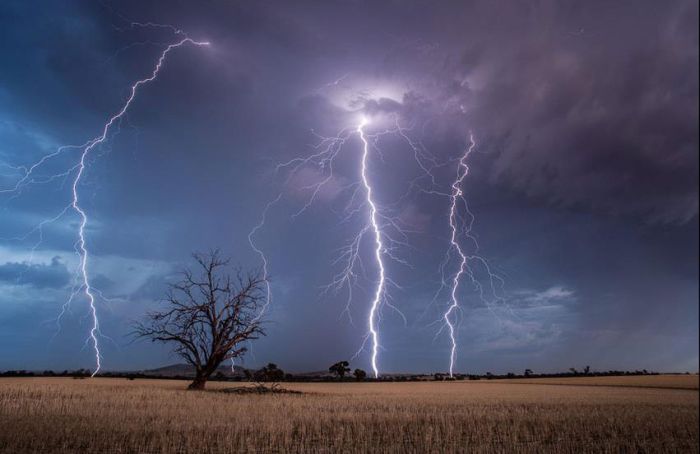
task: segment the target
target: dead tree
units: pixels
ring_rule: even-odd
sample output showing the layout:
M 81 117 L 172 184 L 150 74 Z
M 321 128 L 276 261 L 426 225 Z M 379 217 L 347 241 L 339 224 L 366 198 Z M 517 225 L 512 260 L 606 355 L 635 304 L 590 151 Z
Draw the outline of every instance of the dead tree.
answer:
M 239 344 L 245 341 L 253 340 L 265 334 L 260 316 L 265 296 L 264 288 L 265 280 L 260 274 L 250 273 L 244 274 L 239 270 L 234 277 L 228 273 L 229 260 L 222 258 L 218 251 L 213 251 L 208 254 L 193 254 L 197 265 L 194 272 L 187 267 L 182 273 L 183 277 L 178 283 L 171 284 L 165 300 L 165 309 L 148 313 L 147 323 L 139 323 L 135 329 L 135 336 L 175 345 L 174 351 L 195 369 L 195 377 L 188 389 L 199 390 L 204 389 L 207 380 L 217 369 L 222 362 L 238 357 L 247 350 Z

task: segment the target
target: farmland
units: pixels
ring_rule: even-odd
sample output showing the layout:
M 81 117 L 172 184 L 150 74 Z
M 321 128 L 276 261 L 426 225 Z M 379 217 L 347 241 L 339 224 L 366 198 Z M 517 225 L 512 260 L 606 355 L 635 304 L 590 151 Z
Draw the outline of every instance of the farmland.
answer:
M 685 376 L 599 377 L 592 379 L 552 379 L 392 383 L 283 383 L 282 387 L 299 393 L 273 394 L 237 394 L 224 391 L 239 384 L 220 382 L 209 383 L 206 391 L 185 391 L 186 382 L 174 380 L 154 380 L 42 378 L 0 378 L 0 451 L 5 452 L 278 452 L 516 452 L 698 452 L 698 375 Z

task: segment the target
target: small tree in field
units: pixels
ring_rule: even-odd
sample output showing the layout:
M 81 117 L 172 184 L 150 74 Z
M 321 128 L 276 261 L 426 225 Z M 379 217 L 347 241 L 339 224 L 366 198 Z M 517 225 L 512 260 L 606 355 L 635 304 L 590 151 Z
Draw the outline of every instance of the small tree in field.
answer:
M 276 382 L 280 381 L 284 378 L 285 374 L 283 370 L 278 367 L 275 363 L 269 363 L 267 365 L 255 373 L 255 379 L 260 382 Z
M 149 313 L 147 322 L 136 325 L 135 334 L 139 337 L 145 337 L 155 341 L 173 344 L 176 353 L 195 369 L 195 378 L 188 389 L 203 390 L 207 380 L 223 362 L 239 356 L 247 350 L 239 345 L 244 341 L 253 340 L 265 334 L 261 325 L 260 312 L 265 296 L 264 287 L 265 279 L 256 274 L 243 274 L 239 271 L 234 278 L 227 271 L 229 260 L 222 258 L 217 250 L 206 254 L 193 254 L 196 264 L 195 272 L 188 268 L 183 271 L 183 277 L 179 282 L 170 285 L 163 310 Z
M 362 381 L 366 378 L 367 374 L 364 370 L 358 368 L 354 370 L 353 375 L 354 375 L 356 380 L 358 381 Z
M 329 372 L 334 373 L 342 380 L 347 372 L 351 371 L 350 370 L 348 361 L 340 361 L 329 367 Z

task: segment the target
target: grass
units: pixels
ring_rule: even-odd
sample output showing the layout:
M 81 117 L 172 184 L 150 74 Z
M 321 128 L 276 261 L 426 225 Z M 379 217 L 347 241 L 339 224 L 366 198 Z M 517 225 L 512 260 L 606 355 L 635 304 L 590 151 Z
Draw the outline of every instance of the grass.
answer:
M 283 385 L 301 394 L 245 394 L 219 392 L 235 386 L 229 383 L 209 383 L 207 392 L 185 392 L 186 382 L 176 381 L 110 379 L 16 378 L 0 379 L 0 452 L 21 452 L 162 453 L 169 452 L 397 452 L 698 452 L 698 376 L 682 377 L 639 377 L 625 384 L 611 378 L 610 386 L 606 386 L 603 377 L 592 386 L 575 379 L 536 380 L 532 383 L 499 381 L 396 383 L 304 383 Z
M 627 387 L 660 388 L 698 390 L 700 382 L 698 375 L 676 375 L 646 376 L 605 376 L 545 378 L 506 379 L 501 382 L 554 385 L 575 385 L 598 386 L 618 386 Z

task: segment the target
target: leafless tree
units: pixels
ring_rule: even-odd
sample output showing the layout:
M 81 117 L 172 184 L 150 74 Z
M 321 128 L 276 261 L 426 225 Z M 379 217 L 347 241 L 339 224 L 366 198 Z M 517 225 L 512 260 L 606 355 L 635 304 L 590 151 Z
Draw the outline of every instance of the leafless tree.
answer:
M 193 254 L 196 263 L 195 272 L 187 267 L 182 273 L 183 277 L 179 282 L 170 285 L 163 310 L 149 313 L 147 322 L 137 324 L 135 331 L 136 336 L 175 345 L 175 352 L 195 368 L 195 378 L 188 389 L 203 390 L 207 380 L 223 362 L 239 356 L 247 350 L 239 345 L 244 341 L 254 340 L 265 334 L 260 317 L 260 312 L 265 296 L 264 288 L 265 280 L 259 273 L 243 273 L 239 270 L 233 277 L 228 270 L 229 260 L 222 258 L 220 252 L 215 250 L 207 254 Z

